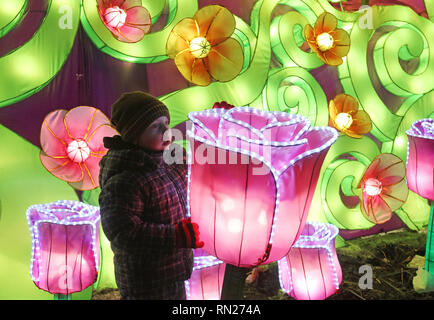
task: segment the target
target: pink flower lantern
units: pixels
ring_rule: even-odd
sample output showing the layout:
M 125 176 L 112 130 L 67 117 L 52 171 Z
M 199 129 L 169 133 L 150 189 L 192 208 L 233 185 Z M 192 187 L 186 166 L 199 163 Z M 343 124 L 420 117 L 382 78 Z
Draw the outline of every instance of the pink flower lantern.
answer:
M 377 224 L 385 223 L 391 219 L 394 211 L 400 208 L 406 201 L 408 194 L 408 188 L 405 181 L 405 173 L 406 171 L 404 162 L 398 157 L 393 154 L 388 153 L 384 153 L 377 156 L 372 162 L 366 170 L 360 182 L 358 187 L 362 189 L 362 202 L 360 207 L 363 215 L 370 221 Z
M 140 41 L 150 30 L 151 26 L 151 17 L 149 11 L 144 7 L 142 7 L 142 0 L 97 0 L 98 11 L 101 19 L 104 24 L 112 33 L 117 40 L 124 42 L 132 43 Z
M 430 200 L 430 214 L 427 232 L 427 238 L 425 256 L 425 270 L 434 275 L 434 244 L 432 240 L 434 235 L 434 119 L 421 119 L 413 123 L 411 128 L 406 132 L 408 136 L 407 169 L 407 183 L 409 188 L 416 193 L 425 198 Z
M 314 192 L 323 160 L 332 143 L 336 141 L 338 134 L 335 129 L 328 127 L 310 127 L 309 121 L 304 117 L 281 112 L 266 112 L 246 107 L 238 107 L 227 110 L 221 108 L 188 113 L 193 125 L 187 132 L 190 142 L 188 182 L 188 200 L 192 221 L 199 224 L 205 251 L 225 262 L 238 267 L 250 267 L 275 261 L 285 256 L 302 231 Z
M 194 265 L 192 274 L 190 279 L 185 282 L 187 300 L 220 300 L 221 296 L 226 264 L 214 257 L 207 254 L 201 249 L 194 249 Z
M 96 281 L 100 262 L 99 249 L 99 225 L 100 221 L 99 208 L 79 202 L 62 200 L 51 203 L 34 205 L 28 208 L 26 214 L 32 240 L 32 245 L 30 269 L 30 276 L 38 288 L 53 294 L 69 295 L 83 290 L 91 285 Z
M 110 120 L 98 109 L 92 107 L 80 106 L 69 111 L 61 109 L 53 111 L 46 116 L 41 127 L 40 137 L 42 149 L 40 153 L 41 162 L 48 171 L 58 178 L 67 182 L 74 188 L 80 190 L 90 190 L 99 187 L 99 163 L 102 157 L 107 153 L 107 149 L 103 146 L 103 137 L 108 136 L 113 136 L 117 134 L 116 130 L 110 125 Z
M 330 224 L 310 222 L 305 224 L 303 232 L 298 240 L 293 246 L 289 254 L 278 262 L 279 272 L 279 278 L 282 289 L 295 299 L 300 300 L 321 300 L 325 299 L 337 291 L 342 280 L 342 272 L 335 249 L 335 239 L 338 234 L 338 228 Z
M 413 123 L 411 128 L 406 132 L 408 136 L 407 173 L 407 184 L 410 189 L 424 198 L 434 201 L 434 119 L 422 119 Z

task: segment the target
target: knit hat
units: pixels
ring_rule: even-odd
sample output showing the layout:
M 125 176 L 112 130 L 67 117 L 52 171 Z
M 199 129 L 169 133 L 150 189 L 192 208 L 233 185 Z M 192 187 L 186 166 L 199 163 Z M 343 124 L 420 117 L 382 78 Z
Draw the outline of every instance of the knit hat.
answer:
M 135 91 L 133 92 L 125 93 L 112 105 L 111 122 L 122 137 L 125 142 L 134 142 L 134 139 L 138 138 L 143 131 L 154 121 L 161 116 L 166 116 L 170 122 L 170 118 L 169 111 L 165 104 L 150 94 L 140 91 Z

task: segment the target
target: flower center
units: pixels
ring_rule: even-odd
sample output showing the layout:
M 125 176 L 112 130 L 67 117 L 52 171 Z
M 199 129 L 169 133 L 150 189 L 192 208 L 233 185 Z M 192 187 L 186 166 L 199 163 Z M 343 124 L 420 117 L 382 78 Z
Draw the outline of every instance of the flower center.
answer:
M 328 33 L 324 32 L 326 33 L 322 33 L 317 36 L 316 41 L 320 51 L 324 52 L 325 51 L 329 50 L 333 47 L 334 41 L 333 37 Z
M 199 58 L 204 58 L 209 54 L 211 47 L 211 46 L 207 39 L 206 39 L 202 37 L 197 37 L 190 41 L 190 51 L 194 57 Z
M 89 156 L 90 152 L 90 149 L 85 141 L 81 140 L 75 140 L 68 144 L 67 151 L 68 157 L 74 162 L 80 163 L 85 161 Z
M 335 122 L 339 128 L 344 129 L 348 129 L 351 125 L 353 121 L 352 117 L 350 114 L 346 113 L 340 113 L 336 116 L 335 121 Z
M 364 191 L 370 196 L 375 196 L 380 194 L 382 190 L 382 186 L 381 182 L 377 179 L 373 178 L 369 178 L 365 183 L 364 187 Z
M 115 6 L 106 9 L 104 15 L 105 20 L 107 25 L 114 28 L 118 28 L 122 27 L 125 23 L 127 15 L 125 11 L 117 6 Z

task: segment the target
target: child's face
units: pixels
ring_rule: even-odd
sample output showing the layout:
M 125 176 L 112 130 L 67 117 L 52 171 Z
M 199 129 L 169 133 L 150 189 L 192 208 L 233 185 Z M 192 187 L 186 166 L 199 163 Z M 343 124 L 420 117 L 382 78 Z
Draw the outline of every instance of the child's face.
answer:
M 149 125 L 142 133 L 138 140 L 137 144 L 141 147 L 151 150 L 156 151 L 162 151 L 169 148 L 172 141 L 172 135 L 167 116 L 161 116 Z

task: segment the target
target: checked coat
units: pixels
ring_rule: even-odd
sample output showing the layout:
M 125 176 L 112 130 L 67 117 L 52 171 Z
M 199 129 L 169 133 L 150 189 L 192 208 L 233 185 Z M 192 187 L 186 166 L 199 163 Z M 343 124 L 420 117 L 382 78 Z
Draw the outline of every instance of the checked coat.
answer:
M 104 138 L 105 145 L 109 150 L 100 163 L 100 174 L 99 178 L 101 189 L 99 199 L 102 228 L 109 241 L 113 250 L 116 282 L 122 297 L 152 297 L 156 291 L 175 283 L 182 283 L 190 277 L 193 266 L 193 259 L 192 250 L 176 248 L 175 243 L 176 239 L 175 225 L 186 217 L 186 209 L 187 167 L 185 163 L 168 165 L 163 159 L 163 152 L 149 151 L 123 141 L 119 135 L 112 138 Z M 163 299 L 172 297 L 159 297 Z

